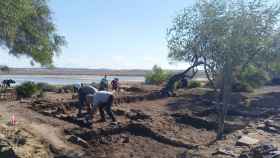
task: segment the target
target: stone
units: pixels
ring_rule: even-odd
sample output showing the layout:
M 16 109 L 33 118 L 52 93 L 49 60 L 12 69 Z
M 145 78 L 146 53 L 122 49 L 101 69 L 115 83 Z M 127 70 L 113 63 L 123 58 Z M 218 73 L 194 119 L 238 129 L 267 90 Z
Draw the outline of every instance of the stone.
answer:
M 69 138 L 67 140 L 72 143 L 75 144 L 79 145 L 85 148 L 89 148 L 89 144 L 87 143 L 88 142 L 79 137 L 72 135 L 71 135 L 67 137 Z
M 243 153 L 238 157 L 241 158 L 278 158 L 280 156 L 280 152 L 276 147 L 269 143 L 264 143 L 260 144 L 253 148 L 249 151 Z
M 121 137 L 122 139 L 122 143 L 129 143 L 129 139 L 130 140 L 128 136 L 123 136 Z
M 8 142 L 9 141 L 7 141 L 3 139 L 1 139 L 0 142 L 0 157 L 3 158 L 16 158 L 16 154 L 15 153 Z
M 260 141 L 258 140 L 247 136 L 243 136 L 237 141 L 236 145 L 239 146 L 251 146 L 256 144 Z
M 124 109 L 120 108 L 114 108 L 113 111 L 115 115 L 122 116 L 126 114 L 128 112 Z
M 140 110 L 132 109 L 131 108 L 130 112 L 129 112 L 126 114 L 129 119 L 134 120 L 142 120 L 151 119 L 151 116 L 147 114 Z
M 214 153 L 211 154 L 214 155 L 226 155 L 234 157 L 236 157 L 236 155 L 231 151 L 224 149 L 216 149 L 218 150 Z

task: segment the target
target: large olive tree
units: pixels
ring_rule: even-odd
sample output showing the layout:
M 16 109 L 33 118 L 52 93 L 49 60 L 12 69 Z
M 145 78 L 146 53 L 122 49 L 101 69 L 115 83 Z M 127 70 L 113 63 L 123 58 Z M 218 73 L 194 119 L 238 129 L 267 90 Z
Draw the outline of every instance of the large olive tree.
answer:
M 39 63 L 43 66 L 51 66 L 53 59 L 54 55 L 60 51 L 61 46 L 65 44 L 64 37 L 57 34 L 56 29 L 51 17 L 51 12 L 49 8 L 46 0 L 0 0 L 0 45 L 4 48 L 8 49 L 9 53 L 10 54 L 18 57 L 24 55 L 32 58 L 32 63 L 35 62 Z
M 270 61 L 267 59 L 279 56 L 280 40 L 280 31 L 278 22 L 280 13 L 280 7 L 263 0 L 200 0 L 193 6 L 185 9 L 174 19 L 173 26 L 168 29 L 168 47 L 170 51 L 169 58 L 174 61 L 191 63 L 191 67 L 187 70 L 200 66 L 203 67 L 209 81 L 215 90 L 221 94 L 217 97 L 220 107 L 218 121 L 219 126 L 217 138 L 222 138 L 224 127 L 224 121 L 227 111 L 227 107 L 230 102 L 230 96 L 232 84 L 233 73 L 237 68 L 242 69 L 252 63 L 261 65 Z M 219 75 L 221 82 L 213 82 Z M 176 76 L 183 76 L 187 72 L 185 72 Z

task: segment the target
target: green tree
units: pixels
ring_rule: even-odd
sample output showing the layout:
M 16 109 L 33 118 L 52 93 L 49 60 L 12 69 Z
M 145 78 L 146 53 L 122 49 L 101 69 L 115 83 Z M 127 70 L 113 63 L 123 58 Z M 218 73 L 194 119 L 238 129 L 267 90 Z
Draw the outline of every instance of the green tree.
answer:
M 64 37 L 57 34 L 55 26 L 52 21 L 51 12 L 49 8 L 46 0 L 0 0 L 0 46 L 7 48 L 10 54 L 16 56 L 16 57 L 24 55 L 32 58 L 31 64 L 35 62 L 39 63 L 43 66 L 51 66 L 53 59 L 54 55 L 59 53 L 62 45 L 66 44 Z
M 147 73 L 145 76 L 145 82 L 148 84 L 161 84 L 167 80 L 171 75 L 172 74 L 168 71 L 164 70 L 160 67 L 156 65 L 154 65 L 151 72 Z
M 216 97 L 220 103 L 218 122 L 219 126 L 217 138 L 222 138 L 224 127 L 224 121 L 227 111 L 227 107 L 230 102 L 230 96 L 232 84 L 233 73 L 236 68 L 244 69 L 248 64 L 265 65 L 267 62 L 266 58 L 272 58 L 279 55 L 280 41 L 280 32 L 278 23 L 280 10 L 279 6 L 269 3 L 264 0 L 233 0 L 229 1 L 223 0 L 200 0 L 192 7 L 184 9 L 174 20 L 174 24 L 168 31 L 167 37 L 168 41 L 168 47 L 170 51 L 169 56 L 170 60 L 187 62 L 192 65 L 191 67 L 203 66 L 209 81 L 216 91 L 221 93 Z M 221 75 L 221 83 L 218 84 L 212 80 Z

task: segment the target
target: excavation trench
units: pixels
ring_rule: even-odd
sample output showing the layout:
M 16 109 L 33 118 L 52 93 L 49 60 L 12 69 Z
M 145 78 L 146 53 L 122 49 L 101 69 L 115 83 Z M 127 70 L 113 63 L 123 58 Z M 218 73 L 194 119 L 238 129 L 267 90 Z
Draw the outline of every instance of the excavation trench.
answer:
M 74 135 L 83 139 L 89 142 L 92 141 L 96 142 L 100 142 L 104 137 L 108 137 L 116 135 L 126 134 L 128 133 L 131 135 L 144 137 L 155 140 L 155 141 L 168 145 L 176 147 L 180 147 L 185 148 L 192 149 L 197 147 L 197 145 L 189 144 L 183 142 L 179 140 L 169 138 L 154 131 L 150 128 L 143 124 L 139 123 L 130 123 L 127 125 L 121 125 L 119 124 L 112 127 L 100 129 L 96 131 L 95 130 L 85 131 L 80 130 L 82 129 L 78 129 L 66 130 L 65 133 L 69 135 Z
M 170 116 L 174 117 L 176 122 L 178 123 L 190 125 L 194 127 L 199 129 L 203 128 L 209 130 L 214 130 L 218 129 L 218 125 L 216 121 L 205 117 L 202 117 L 192 116 L 188 114 L 175 113 Z M 225 133 L 229 133 L 245 128 L 248 124 L 248 122 L 244 121 L 236 122 L 232 122 L 226 121 L 225 124 L 225 130 L 224 128 Z

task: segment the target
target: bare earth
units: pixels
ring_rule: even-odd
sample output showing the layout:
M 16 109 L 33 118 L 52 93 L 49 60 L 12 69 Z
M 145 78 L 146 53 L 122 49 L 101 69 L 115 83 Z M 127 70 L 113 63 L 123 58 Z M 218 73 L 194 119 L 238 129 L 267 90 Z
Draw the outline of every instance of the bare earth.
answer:
M 267 141 L 280 148 L 280 134 L 266 129 L 266 121 L 270 120 L 279 125 L 280 111 L 279 103 L 280 99 L 280 87 L 265 87 L 258 90 L 253 94 L 234 94 L 233 99 L 233 107 L 230 107 L 230 111 L 226 123 L 226 129 L 227 133 L 225 139 L 221 141 L 215 141 L 215 111 L 212 104 L 213 97 L 210 90 L 204 89 L 181 90 L 177 92 L 177 97 L 144 100 L 142 101 L 132 101 L 126 100 L 117 105 L 113 108 L 117 118 L 118 122 L 113 124 L 108 117 L 107 122 L 98 122 L 99 114 L 95 115 L 92 126 L 88 127 L 84 118 L 76 118 L 77 109 L 75 107 L 75 100 L 72 99 L 72 93 L 47 93 L 46 97 L 42 99 L 30 99 L 23 101 L 4 101 L 0 102 L 1 120 L 3 123 L 8 122 L 11 114 L 15 114 L 17 121 L 16 128 L 22 131 L 18 134 L 25 136 L 26 141 L 23 145 L 11 144 L 15 149 L 15 153 L 20 157 L 55 157 L 59 158 L 66 157 L 128 158 L 132 157 L 139 158 L 180 158 L 184 156 L 204 158 L 211 157 L 237 157 L 243 152 L 248 150 L 253 146 L 239 146 L 235 144 L 241 136 L 247 136 L 258 139 L 260 142 Z M 117 97 L 122 97 L 134 95 L 143 95 L 150 92 L 147 87 L 146 91 L 140 92 L 125 92 Z M 216 151 L 227 151 L 226 153 Z

